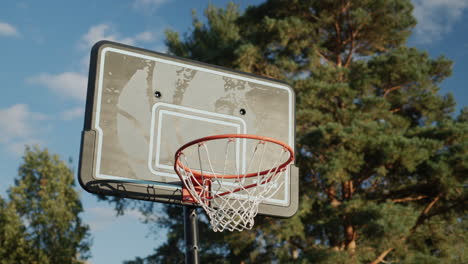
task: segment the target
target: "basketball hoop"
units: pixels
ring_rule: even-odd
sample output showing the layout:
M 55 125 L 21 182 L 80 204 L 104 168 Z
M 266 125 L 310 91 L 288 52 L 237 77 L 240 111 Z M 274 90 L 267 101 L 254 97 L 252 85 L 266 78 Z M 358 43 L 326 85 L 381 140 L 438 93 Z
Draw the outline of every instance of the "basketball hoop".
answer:
M 209 217 L 212 228 L 215 232 L 251 229 L 254 224 L 254 218 L 258 212 L 259 205 L 264 201 L 274 196 L 285 182 L 280 180 L 285 173 L 289 164 L 294 160 L 294 153 L 291 147 L 278 140 L 254 135 L 242 134 L 226 134 L 201 138 L 190 142 L 178 149 L 175 155 L 174 169 L 183 183 L 183 201 L 198 204 L 203 208 Z M 210 157 L 209 148 L 217 150 L 217 156 Z M 220 151 L 224 152 L 224 157 L 219 156 Z

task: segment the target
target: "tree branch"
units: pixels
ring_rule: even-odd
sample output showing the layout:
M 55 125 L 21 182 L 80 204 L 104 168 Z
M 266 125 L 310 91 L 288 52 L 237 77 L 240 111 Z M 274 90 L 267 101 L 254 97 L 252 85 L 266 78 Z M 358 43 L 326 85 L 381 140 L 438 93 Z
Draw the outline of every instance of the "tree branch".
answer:
M 420 226 L 427 218 L 427 216 L 429 212 L 440 199 L 443 193 L 439 193 L 430 203 L 426 205 L 426 206 L 419 216 L 414 225 L 410 230 L 410 234 L 407 236 L 401 238 L 401 242 L 405 241 L 407 239 L 409 235 L 413 234 L 419 225 Z M 373 261 L 369 264 L 377 264 L 383 261 L 384 259 L 394 248 L 389 248 L 383 252 Z
M 355 180 L 355 184 L 353 184 L 357 187 L 355 188 L 359 188 L 363 182 L 371 177 L 375 174 L 374 169 L 369 166 L 365 166 L 367 167 L 363 169 L 364 170 L 360 172 L 361 177 Z
M 419 200 L 424 199 L 429 197 L 425 195 L 419 195 L 421 196 L 412 197 L 408 197 L 402 198 L 394 199 L 390 200 L 397 203 L 400 202 L 405 202 Z
M 336 40 L 337 44 L 336 59 L 337 59 L 336 64 L 339 68 L 340 67 L 342 66 L 341 55 L 341 47 L 342 43 L 341 38 L 341 31 L 340 26 L 338 22 L 335 22 L 335 30 L 337 39 Z M 338 17 L 337 18 L 338 20 Z
M 402 87 L 402 85 L 399 85 L 392 87 L 388 89 L 383 90 L 385 91 L 383 97 L 386 97 L 389 93 Z
M 289 242 L 289 243 L 303 251 L 305 251 L 305 250 L 304 246 L 303 246 L 295 241 L 291 239 L 287 241 Z
M 353 28 L 353 27 L 350 22 L 349 26 L 350 36 L 351 46 L 345 62 L 345 67 L 348 67 L 351 61 L 353 53 L 354 53 L 355 43 L 355 38 L 354 40 L 355 34 Z M 349 15 L 349 11 L 347 14 L 348 23 L 350 19 Z M 350 4 L 350 2 L 348 2 L 347 5 L 348 7 Z
M 348 10 L 351 5 L 351 1 L 347 1 L 345 5 L 343 7 L 342 5 L 341 12 L 344 13 Z
M 317 50 L 315 50 L 318 55 L 328 63 L 331 64 L 331 61 L 323 54 L 319 51 Z
M 411 228 L 410 233 L 411 234 L 415 232 L 416 228 L 422 224 L 427 218 L 427 216 L 429 212 L 440 199 L 442 195 L 442 193 L 439 193 L 425 208 L 421 213 L 418 218 L 414 226 Z
M 355 44 L 354 39 L 352 36 L 351 45 L 349 52 L 345 61 L 345 65 L 343 66 L 348 67 L 349 65 L 351 61 L 353 53 L 354 55 L 354 50 Z
M 399 89 L 410 84 L 412 82 L 410 81 L 408 82 L 407 82 L 403 84 L 394 86 L 390 88 L 386 89 L 384 89 L 384 93 L 383 97 L 385 97 L 391 92 Z
M 370 263 L 371 264 L 377 264 L 384 261 L 384 259 L 393 249 L 394 248 L 390 248 L 386 250 L 379 255 L 375 260 Z
M 336 189 L 333 182 L 326 190 L 326 193 L 329 199 L 332 206 L 333 207 L 335 208 L 339 206 L 341 203 L 342 202 L 337 199 L 336 190 Z

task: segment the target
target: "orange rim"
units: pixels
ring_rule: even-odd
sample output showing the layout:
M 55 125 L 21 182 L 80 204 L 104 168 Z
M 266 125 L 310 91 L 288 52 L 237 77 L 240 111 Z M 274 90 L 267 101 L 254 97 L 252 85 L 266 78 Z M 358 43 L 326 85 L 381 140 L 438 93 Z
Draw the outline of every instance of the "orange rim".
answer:
M 268 174 L 269 172 L 276 171 L 281 171 L 285 169 L 294 159 L 294 152 L 290 146 L 283 142 L 278 140 L 266 137 L 254 135 L 246 134 L 224 134 L 222 135 L 218 135 L 205 137 L 198 139 L 192 141 L 185 144 L 176 151 L 175 158 L 174 169 L 177 174 L 181 180 L 184 180 L 180 174 L 177 168 L 179 167 L 188 172 L 190 172 L 196 177 L 215 178 L 234 179 L 239 177 L 244 178 L 255 177 L 255 176 Z M 281 146 L 288 151 L 290 155 L 288 160 L 284 162 L 280 165 L 274 168 L 265 170 L 260 172 L 250 173 L 243 175 L 218 175 L 206 173 L 202 173 L 199 171 L 191 169 L 183 165 L 179 158 L 183 153 L 184 150 L 192 145 L 208 141 L 211 141 L 221 139 L 225 139 L 227 138 L 241 138 L 252 139 L 261 141 L 270 142 Z

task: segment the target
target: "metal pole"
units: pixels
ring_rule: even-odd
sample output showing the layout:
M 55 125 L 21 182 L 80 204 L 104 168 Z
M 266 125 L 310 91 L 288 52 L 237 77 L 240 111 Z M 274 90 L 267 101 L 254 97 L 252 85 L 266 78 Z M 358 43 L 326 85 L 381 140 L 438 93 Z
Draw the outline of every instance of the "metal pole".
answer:
M 197 217 L 196 208 L 191 206 L 184 206 L 184 223 L 185 243 L 186 247 L 185 258 L 185 264 L 199 264 L 199 247 L 198 243 L 199 239 L 198 222 Z

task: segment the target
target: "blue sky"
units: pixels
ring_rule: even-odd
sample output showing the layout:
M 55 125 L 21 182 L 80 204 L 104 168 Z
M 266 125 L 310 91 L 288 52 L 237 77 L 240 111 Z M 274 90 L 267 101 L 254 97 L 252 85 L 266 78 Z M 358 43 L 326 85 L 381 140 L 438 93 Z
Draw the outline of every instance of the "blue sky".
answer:
M 79 152 L 80 137 L 82 128 L 90 47 L 99 40 L 106 39 L 164 52 L 164 29 L 186 32 L 191 25 L 191 10 L 195 9 L 200 15 L 209 2 L 222 7 L 229 1 L 181 0 L 62 1 L 24 1 L 4 0 L 0 12 L 0 84 L 2 95 L 0 99 L 0 195 L 5 196 L 7 188 L 13 183 L 25 144 L 37 144 L 59 155 L 65 160 L 71 157 L 76 168 Z M 468 0 L 414 0 L 415 7 L 414 14 L 419 22 L 408 44 L 427 51 L 433 57 L 444 55 L 455 62 L 454 75 L 442 84 L 442 93 L 453 92 L 458 103 L 457 110 L 468 105 L 467 81 L 468 65 Z M 90 225 L 94 241 L 90 263 L 117 263 L 139 256 L 147 256 L 154 248 L 165 240 L 164 230 L 157 236 L 148 236 L 150 229 L 139 221 L 141 217 L 137 211 L 129 211 L 124 217 L 116 217 L 112 207 L 80 189 L 85 211 L 83 218 Z M 262 1 L 236 1 L 242 8 Z

